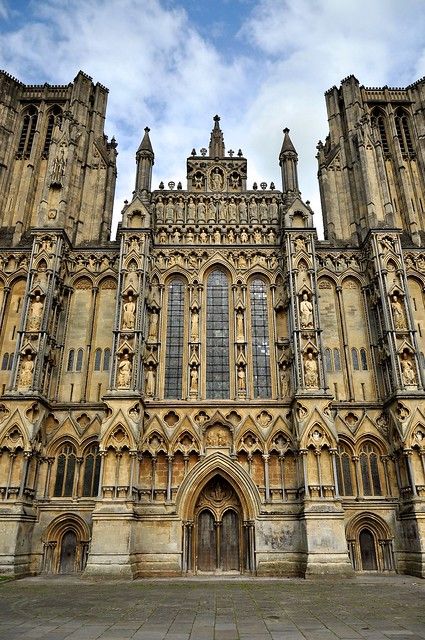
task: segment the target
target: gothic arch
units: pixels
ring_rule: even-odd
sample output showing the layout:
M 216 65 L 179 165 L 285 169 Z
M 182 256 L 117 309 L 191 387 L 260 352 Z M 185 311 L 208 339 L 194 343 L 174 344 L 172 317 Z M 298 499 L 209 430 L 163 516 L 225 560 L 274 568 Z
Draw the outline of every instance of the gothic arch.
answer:
M 89 527 L 85 521 L 78 515 L 74 513 L 64 513 L 53 520 L 46 529 L 42 537 L 44 545 L 43 554 L 43 573 L 57 573 L 61 572 L 61 566 L 63 547 L 67 535 L 71 534 L 74 538 L 75 544 L 72 572 L 78 572 L 84 569 L 87 559 L 88 548 L 91 537 L 91 532 Z
M 236 464 L 227 456 L 219 452 L 206 457 L 189 472 L 179 487 L 176 497 L 176 510 L 185 521 L 192 519 L 197 500 L 203 488 L 215 475 L 222 475 L 230 484 L 238 497 L 243 509 L 245 519 L 252 520 L 260 511 L 260 497 L 256 486 L 251 478 L 241 466 Z

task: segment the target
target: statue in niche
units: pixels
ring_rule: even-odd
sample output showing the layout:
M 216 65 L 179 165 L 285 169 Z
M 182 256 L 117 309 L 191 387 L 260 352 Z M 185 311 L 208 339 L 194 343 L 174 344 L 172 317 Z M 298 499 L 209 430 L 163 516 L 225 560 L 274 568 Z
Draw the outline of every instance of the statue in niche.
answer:
M 243 395 L 246 391 L 246 378 L 245 369 L 242 365 L 238 367 L 237 378 L 238 388 L 238 392 Z
M 253 199 L 250 201 L 249 208 L 251 222 L 255 222 L 259 219 L 257 218 L 258 214 L 257 205 L 255 200 Z
M 157 257 L 156 262 L 157 268 L 160 270 L 164 270 L 166 267 L 165 259 L 163 254 L 159 254 Z
M 197 269 L 198 265 L 198 261 L 196 255 L 192 254 L 191 254 L 188 259 L 188 268 L 192 270 L 193 269 Z
M 306 243 L 304 239 L 305 238 L 297 237 L 294 242 L 295 248 L 295 252 L 297 253 L 301 251 L 306 251 Z
M 145 376 L 145 393 L 147 397 L 153 397 L 155 392 L 155 370 L 153 364 L 149 364 Z
M 163 230 L 162 230 L 159 235 L 159 236 L 158 240 L 160 244 L 166 244 L 168 239 L 167 233 Z
M 239 270 L 240 269 L 243 270 L 248 268 L 248 266 L 246 258 L 244 254 L 239 254 L 238 259 L 237 265 Z
M 132 364 L 129 358 L 129 354 L 125 352 L 118 365 L 117 387 L 122 388 L 129 388 L 130 386 L 132 370 Z
M 66 148 L 66 144 L 61 144 L 53 162 L 51 174 L 51 184 L 57 185 L 61 185 L 65 174 L 66 161 L 66 153 L 65 155 Z
M 135 316 L 136 306 L 131 295 L 129 295 L 128 300 L 123 306 L 123 312 L 122 329 L 129 330 L 133 330 L 135 325 Z
M 204 244 L 208 242 L 208 236 L 205 231 L 206 230 L 202 229 L 199 236 L 200 242 Z
M 318 375 L 318 366 L 317 361 L 313 353 L 314 352 L 309 351 L 304 362 L 304 368 L 305 374 L 304 378 L 305 386 L 309 388 L 318 388 L 319 384 Z
M 125 283 L 126 288 L 135 291 L 137 291 L 138 287 L 138 275 L 136 271 L 136 267 L 134 263 L 130 263 L 129 267 L 128 268 L 128 273 L 126 274 Z
M 27 354 L 25 359 L 21 362 L 19 381 L 19 386 L 24 387 L 30 387 L 32 383 L 33 374 L 34 366 L 34 362 L 31 354 Z
M 37 331 L 40 329 L 43 312 L 43 303 L 39 295 L 36 295 L 34 300 L 30 306 L 28 320 L 28 331 Z
M 221 235 L 220 231 L 216 229 L 214 232 L 214 240 L 215 244 L 220 244 L 221 242 Z
M 394 325 L 396 330 L 406 329 L 406 321 L 403 307 L 397 295 L 395 293 L 392 297 L 391 306 L 393 317 Z
M 245 243 L 249 241 L 249 237 L 246 231 L 247 230 L 242 230 L 240 235 L 240 239 L 242 243 Z
M 236 221 L 237 219 L 237 208 L 233 198 L 232 197 L 228 206 L 229 218 L 229 222 Z
M 167 222 L 173 222 L 174 220 L 174 206 L 172 198 L 170 197 L 167 203 L 166 208 L 166 218 Z
M 190 373 L 190 395 L 192 396 L 196 396 L 198 392 L 198 370 L 196 366 L 195 366 L 191 368 Z
M 221 191 L 223 188 L 223 178 L 218 168 L 217 169 L 216 167 L 211 176 L 211 180 L 212 190 L 215 191 Z
M 408 353 L 404 351 L 401 357 L 401 365 L 402 377 L 404 385 L 409 386 L 416 385 L 416 377 L 415 370 L 412 363 Z
M 188 221 L 195 221 L 196 217 L 196 206 L 193 201 L 193 198 L 189 197 L 188 208 Z
M 242 309 L 238 309 L 236 315 L 236 341 L 239 342 L 244 342 L 245 338 L 244 329 L 244 315 Z
M 181 222 L 184 220 L 184 216 L 185 206 L 182 198 L 179 198 L 179 199 L 176 205 L 176 218 L 177 222 Z
M 264 198 L 263 197 L 259 205 L 259 209 L 260 221 L 265 223 L 268 219 L 268 206 Z
M 272 244 L 275 242 L 276 238 L 275 232 L 273 230 L 269 230 L 268 235 L 267 233 L 267 238 L 269 243 Z
M 246 220 L 247 214 L 247 207 L 246 203 L 244 199 L 241 199 L 240 203 L 239 204 L 239 209 L 240 219 L 241 221 Z
M 216 206 L 213 200 L 211 200 L 208 205 L 208 213 L 209 219 L 211 222 L 215 222 L 216 220 Z
M 46 292 L 47 288 L 47 270 L 45 266 L 44 265 L 40 265 L 39 269 L 36 274 L 35 277 L 34 281 L 34 285 L 38 286 L 43 292 Z
M 194 235 L 192 230 L 190 228 L 187 232 L 186 237 L 186 243 L 189 244 L 193 244 L 194 240 Z
M 270 219 L 271 223 L 274 223 L 278 221 L 278 206 L 275 198 L 272 198 L 272 200 L 270 204 Z
M 288 369 L 287 363 L 283 362 L 280 368 L 280 385 L 281 397 L 285 398 L 290 395 L 290 372 Z
M 313 327 L 313 307 L 311 302 L 308 297 L 308 293 L 303 293 L 301 302 L 300 303 L 300 322 L 302 328 L 306 328 Z
M 205 220 L 206 208 L 206 206 L 202 198 L 202 196 L 199 200 L 197 207 L 197 211 L 198 221 L 200 222 Z
M 197 342 L 199 338 L 199 313 L 197 308 L 193 308 L 192 310 L 191 321 L 191 341 L 193 342 Z
M 158 325 L 159 317 L 158 312 L 154 309 L 151 313 L 150 315 L 148 335 L 148 341 L 152 341 L 155 342 L 157 338 L 158 330 Z
M 164 218 L 164 206 L 163 202 L 161 198 L 159 198 L 156 204 L 155 211 L 156 209 L 156 218 L 157 222 L 162 222 Z
M 262 242 L 262 235 L 261 233 L 257 228 L 254 232 L 254 242 L 257 244 L 261 244 Z
M 234 230 L 230 229 L 227 235 L 228 243 L 230 244 L 234 244 L 235 240 L 235 236 L 233 231 Z

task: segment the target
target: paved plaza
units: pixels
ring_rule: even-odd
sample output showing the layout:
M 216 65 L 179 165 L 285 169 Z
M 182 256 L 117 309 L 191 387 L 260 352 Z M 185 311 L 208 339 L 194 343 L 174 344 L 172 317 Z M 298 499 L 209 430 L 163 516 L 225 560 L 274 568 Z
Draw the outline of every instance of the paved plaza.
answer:
M 92 582 L 72 577 L 30 578 L 0 583 L 0 639 L 87 640 L 124 640 L 130 638 L 136 640 L 335 640 L 339 639 L 396 640 L 417 640 L 425 638 L 425 581 L 407 576 L 388 577 L 363 575 L 355 578 L 343 580 L 261 579 L 206 579 L 147 580 L 108 582 Z

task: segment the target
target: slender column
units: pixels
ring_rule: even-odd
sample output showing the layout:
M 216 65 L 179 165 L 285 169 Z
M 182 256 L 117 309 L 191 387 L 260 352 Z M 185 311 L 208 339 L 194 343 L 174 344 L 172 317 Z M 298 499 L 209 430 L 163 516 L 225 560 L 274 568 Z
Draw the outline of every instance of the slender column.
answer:
M 359 456 L 353 456 L 353 460 L 355 465 L 355 469 L 356 489 L 356 497 L 359 498 L 360 496 L 360 472 L 361 474 L 360 467 L 360 463 Z
M 252 477 L 252 454 L 248 454 L 247 458 L 248 462 L 248 472 L 251 477 Z
M 77 457 L 76 460 L 76 468 L 74 476 L 73 490 L 72 495 L 77 498 L 79 497 L 79 483 L 81 466 L 83 461 L 83 457 Z
M 397 456 L 393 456 L 395 457 L 393 458 L 395 467 L 397 482 L 400 495 L 402 486 L 400 471 L 399 464 L 399 460 Z
M 335 497 L 339 498 L 340 496 L 340 491 L 338 479 L 337 468 L 337 462 L 336 458 L 337 454 L 337 450 L 335 449 L 331 449 L 330 452 L 331 457 L 332 461 L 332 466 L 333 476 L 335 491 Z
M 302 449 L 299 453 L 301 455 L 302 463 L 302 468 L 303 478 L 305 497 L 309 497 L 308 478 L 307 457 L 308 452 L 306 449 Z
M 315 450 L 317 468 L 319 487 L 319 489 L 320 497 L 324 498 L 323 497 L 322 474 L 321 471 L 321 452 L 320 448 Z
M 133 489 L 134 479 L 135 467 L 137 456 L 137 451 L 135 450 L 131 450 L 130 453 L 130 469 L 129 490 L 129 496 L 131 500 L 133 497 Z
M 156 475 L 156 468 L 157 458 L 154 456 L 152 456 L 151 478 L 151 500 L 153 503 L 155 495 Z
M 103 496 L 103 482 L 104 468 L 104 464 L 107 453 L 106 451 L 102 450 L 99 453 L 101 461 L 100 464 L 99 476 L 98 495 L 97 497 L 100 498 Z
M 279 455 L 280 474 L 281 488 L 282 500 L 285 500 L 285 491 L 284 472 L 284 462 L 285 456 L 283 455 Z
M 14 461 L 16 457 L 16 453 L 11 451 L 9 453 L 9 466 L 7 482 L 5 496 L 6 494 L 6 498 L 8 498 L 8 494 L 13 471 Z
M 270 502 L 270 494 L 269 473 L 269 454 L 263 454 L 264 467 L 265 489 L 265 500 L 266 502 Z
M 189 457 L 186 453 L 183 457 L 184 459 L 184 478 L 187 474 L 188 468 Z
M 171 492 L 172 484 L 173 459 L 173 455 L 171 454 L 167 456 L 168 461 L 167 476 L 166 502 L 171 502 L 172 496 Z
M 383 462 L 385 479 L 387 494 L 388 496 L 392 497 L 391 482 L 390 484 L 388 465 L 389 460 L 388 456 L 382 456 L 381 458 Z
M 115 475 L 115 482 L 114 493 L 114 497 L 117 497 L 118 493 L 117 486 L 118 488 L 119 483 L 120 469 L 122 456 L 122 452 L 116 451 L 115 456 L 116 454 Z
M 413 450 L 409 449 L 403 452 L 406 458 L 407 462 L 407 468 L 409 479 L 409 481 L 413 495 L 413 496 L 417 496 L 416 484 L 415 479 L 415 475 L 413 466 L 412 461 L 412 451 Z
M 49 495 L 49 490 L 52 466 L 54 462 L 54 457 L 50 457 L 46 459 L 48 465 L 46 475 L 44 493 L 44 499 L 47 499 Z
M 29 461 L 32 455 L 32 451 L 25 451 L 24 454 L 23 468 L 22 469 L 21 480 L 19 490 L 19 497 L 22 498 L 24 491 L 27 477 Z

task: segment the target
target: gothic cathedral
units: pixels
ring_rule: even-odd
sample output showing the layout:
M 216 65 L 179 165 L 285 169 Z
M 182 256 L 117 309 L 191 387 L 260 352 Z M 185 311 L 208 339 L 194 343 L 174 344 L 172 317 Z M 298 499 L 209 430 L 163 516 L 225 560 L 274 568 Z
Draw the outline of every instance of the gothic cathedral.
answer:
M 272 182 L 247 186 L 247 161 L 241 151 L 226 150 L 219 117 L 215 115 L 208 149 L 193 150 L 187 161 L 187 183 L 151 186 L 154 155 L 147 127 L 137 152 L 135 191 L 123 209 L 116 240 L 110 234 L 116 175 L 117 142 L 104 136 L 107 90 L 82 72 L 68 86 L 26 85 L 4 72 L 0 72 L 0 574 L 81 573 L 87 576 L 127 577 L 229 573 L 280 576 L 394 571 L 425 576 L 425 79 L 403 89 L 362 87 L 353 75 L 326 93 L 330 135 L 318 147 L 318 170 L 326 237 L 318 241 L 309 204 L 301 199 L 297 175 L 297 154 L 286 128 L 280 153 L 281 191 Z

